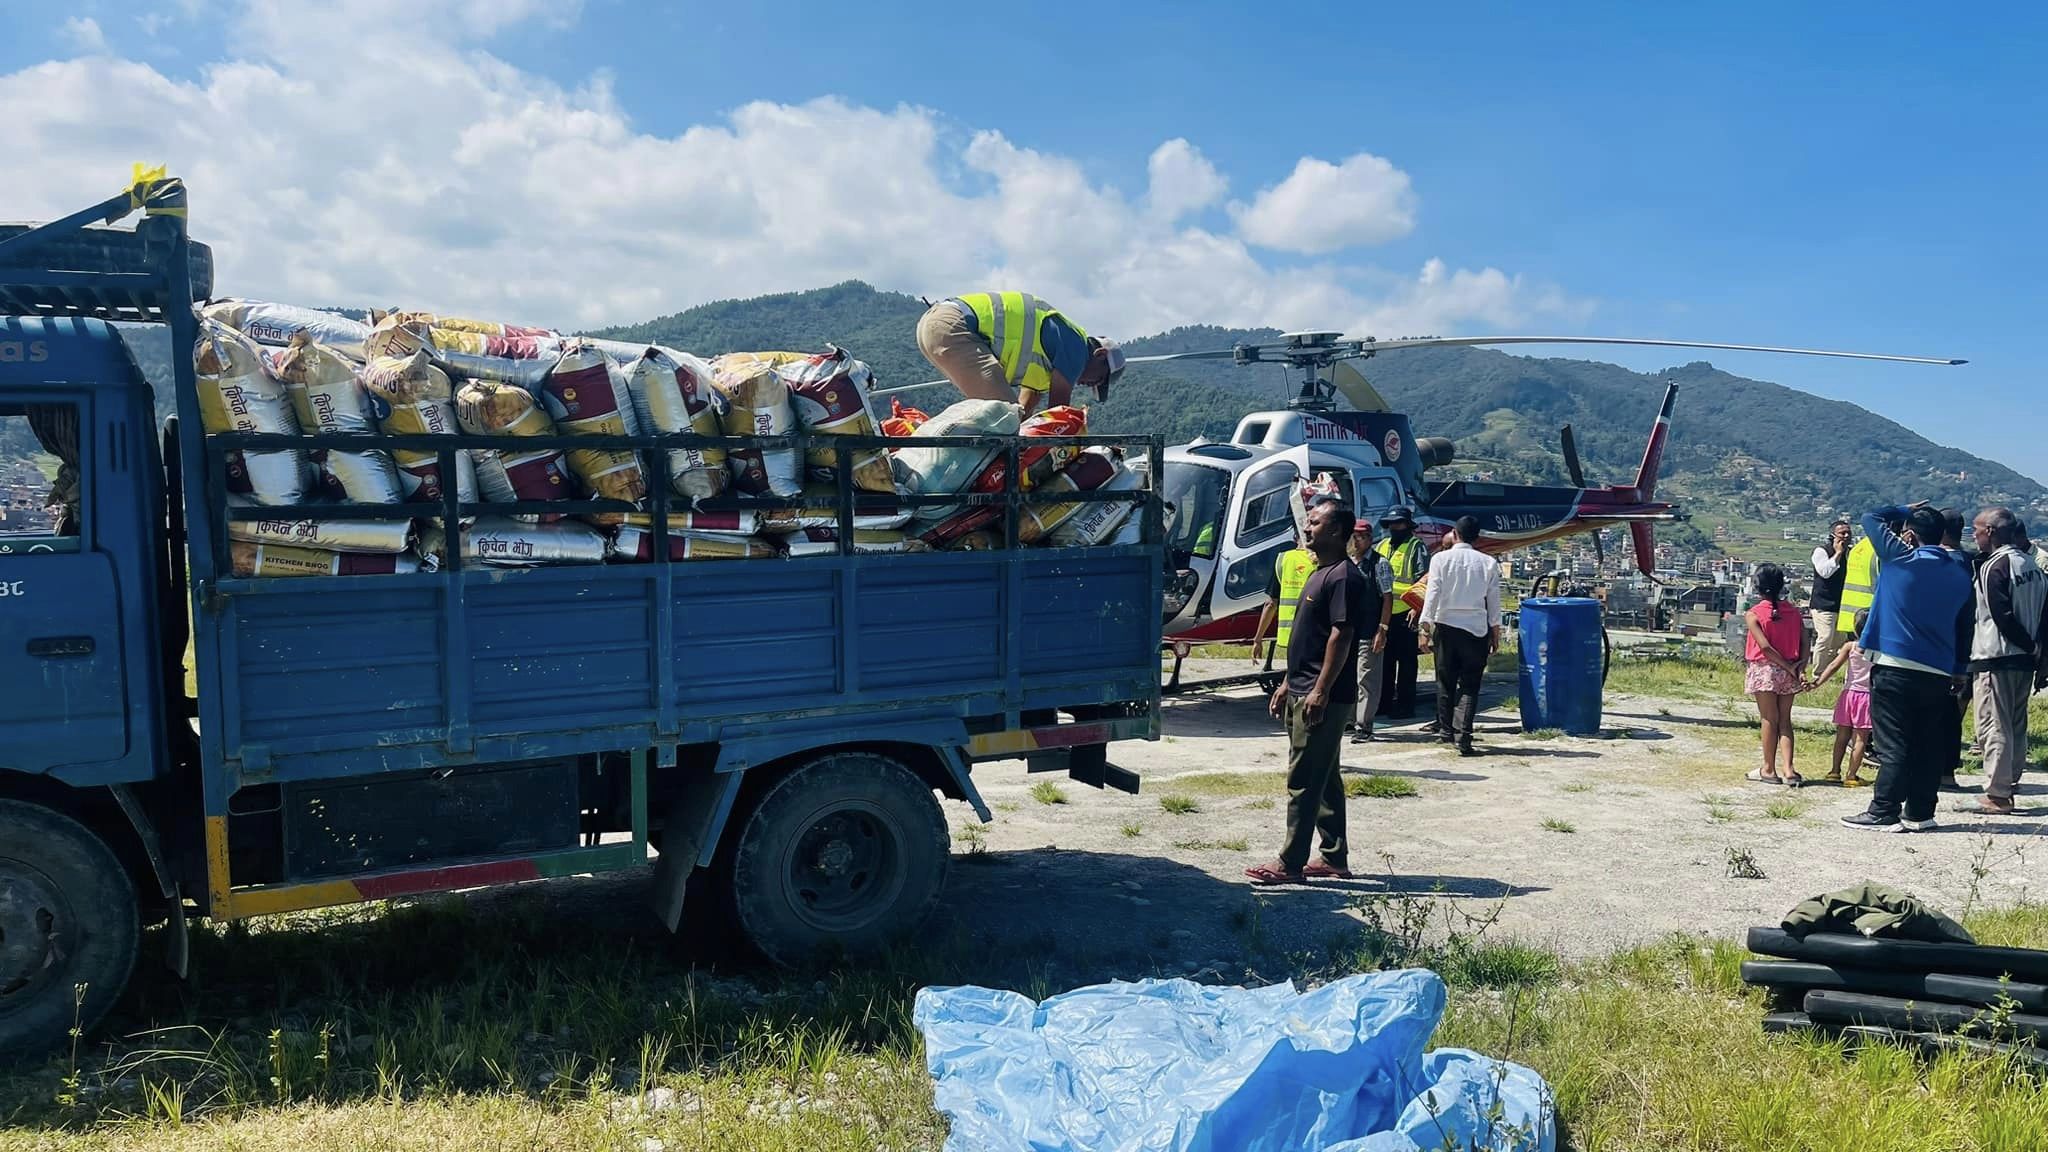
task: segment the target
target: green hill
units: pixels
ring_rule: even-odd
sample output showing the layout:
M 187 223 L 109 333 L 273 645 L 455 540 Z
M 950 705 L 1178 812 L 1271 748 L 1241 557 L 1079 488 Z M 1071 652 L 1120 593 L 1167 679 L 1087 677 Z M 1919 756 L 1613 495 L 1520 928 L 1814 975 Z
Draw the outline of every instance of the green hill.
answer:
M 2048 489 L 2002 465 L 1929 441 L 1866 409 L 1692 363 L 1654 377 L 1596 361 L 1528 358 L 1485 349 L 1445 348 L 1386 354 L 1365 364 L 1366 375 L 1396 408 L 1411 415 L 1419 435 L 1448 435 L 1458 442 L 1458 460 L 1446 472 L 1514 481 L 1564 482 L 1565 474 L 1557 448 L 1557 427 L 1573 423 L 1589 481 L 1619 482 L 1633 476 L 1666 379 L 1682 387 L 1659 490 L 1678 498 L 1701 520 L 1743 525 L 1753 534 L 1774 534 L 1773 525 L 1808 527 L 1830 511 L 1861 509 L 1882 501 L 1924 499 L 1969 508 L 1996 503 L 2012 504 L 2033 520 L 2048 518 Z M 932 379 L 934 374 L 915 349 L 914 328 L 924 306 L 917 299 L 852 281 L 812 291 L 710 303 L 662 318 L 592 333 L 614 339 L 656 341 L 704 355 L 771 348 L 814 349 L 835 342 L 872 364 L 883 387 Z M 1281 405 L 1295 385 L 1279 366 L 1240 367 L 1223 360 L 1133 366 L 1108 401 L 1094 407 L 1093 428 L 1103 432 L 1158 432 L 1174 444 L 1202 435 L 1225 439 L 1245 412 Z M 1275 338 L 1278 332 L 1194 326 L 1127 342 L 1132 356 L 1191 351 Z M 131 342 L 153 381 L 165 375 L 169 358 L 160 332 L 130 332 Z M 904 402 L 934 413 L 958 395 L 943 386 L 907 394 Z M 1770 430 L 1759 429 L 1746 415 L 1769 410 L 1781 418 Z

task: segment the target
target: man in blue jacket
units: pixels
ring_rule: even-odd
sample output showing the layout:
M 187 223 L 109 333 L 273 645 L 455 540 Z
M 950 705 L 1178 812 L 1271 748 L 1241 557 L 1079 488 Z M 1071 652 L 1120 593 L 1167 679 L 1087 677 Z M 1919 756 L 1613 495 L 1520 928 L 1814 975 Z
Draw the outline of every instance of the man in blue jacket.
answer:
M 1882 763 L 1867 812 L 1843 818 L 1844 826 L 1868 831 L 1909 832 L 1932 830 L 1940 777 L 1947 763 L 1943 742 L 1956 740 L 1948 718 L 1956 706 L 1955 691 L 1966 679 L 1974 614 L 1972 578 L 1967 558 L 1943 547 L 1944 523 L 1941 513 L 1923 503 L 1908 510 L 1881 507 L 1863 516 L 1862 529 L 1874 543 L 1883 571 L 1860 643 L 1872 658 L 1871 700 L 1873 740 Z M 1906 527 L 1896 534 L 1887 527 L 1886 520 L 1904 515 Z

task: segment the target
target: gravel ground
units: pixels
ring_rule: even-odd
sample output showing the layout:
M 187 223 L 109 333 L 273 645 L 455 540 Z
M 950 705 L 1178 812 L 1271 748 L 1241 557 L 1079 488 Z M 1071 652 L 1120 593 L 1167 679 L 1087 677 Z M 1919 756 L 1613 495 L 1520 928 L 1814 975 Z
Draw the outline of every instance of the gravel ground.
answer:
M 1525 737 L 1515 714 L 1499 707 L 1513 685 L 1489 683 L 1478 758 L 1461 758 L 1409 725 L 1372 744 L 1345 747 L 1345 774 L 1397 776 L 1417 786 L 1412 799 L 1353 798 L 1348 808 L 1356 880 L 1252 891 L 1241 870 L 1273 857 L 1283 824 L 1285 740 L 1251 687 L 1168 699 L 1163 740 L 1114 746 L 1111 760 L 1142 775 L 1141 795 L 1094 791 L 1055 773 L 1031 775 L 1020 761 L 980 765 L 975 776 L 997 819 L 982 830 L 964 805 L 949 804 L 957 855 L 939 921 L 991 950 L 1048 949 L 1098 976 L 1212 970 L 1227 978 L 1303 970 L 1391 896 L 1440 894 L 1437 915 L 1499 915 L 1486 940 L 1514 939 L 1583 957 L 1681 932 L 1739 939 L 1747 925 L 1772 922 L 1801 898 L 1867 879 L 1899 886 L 1954 912 L 1972 901 L 2003 905 L 2039 895 L 2029 876 L 2048 856 L 2048 785 L 2026 784 L 2015 817 L 1993 818 L 1949 810 L 1975 797 L 1946 795 L 1938 833 L 1877 836 L 1840 827 L 1835 818 L 1863 808 L 1869 792 L 1816 784 L 1795 790 L 1744 782 L 1756 739 L 1734 701 L 1725 706 L 1610 695 L 1601 738 Z M 1821 738 L 1804 737 L 1802 768 L 1811 777 L 1826 772 Z M 1178 816 L 1161 809 L 1162 796 L 1191 794 L 1200 810 Z M 1731 853 L 1745 855 L 1765 879 L 1731 876 Z M 1056 782 L 1066 802 L 1046 803 L 1032 793 L 1044 781 Z M 1190 661 L 1190 677 L 1238 668 Z M 1799 720 L 1826 721 L 1825 713 L 1800 709 Z

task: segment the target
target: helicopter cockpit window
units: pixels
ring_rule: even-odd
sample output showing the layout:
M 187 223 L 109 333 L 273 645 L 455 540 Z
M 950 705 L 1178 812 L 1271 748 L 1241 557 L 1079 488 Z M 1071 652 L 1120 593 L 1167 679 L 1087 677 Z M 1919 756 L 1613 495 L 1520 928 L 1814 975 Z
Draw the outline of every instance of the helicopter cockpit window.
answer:
M 1239 547 L 1251 547 L 1275 538 L 1290 536 L 1294 529 L 1288 497 L 1296 477 L 1291 466 L 1265 469 L 1253 476 L 1234 542 Z
M 1223 470 L 1181 461 L 1166 463 L 1163 497 L 1167 506 L 1165 521 L 1166 545 L 1169 553 L 1213 557 L 1231 476 Z
M 1357 492 L 1358 499 L 1352 505 L 1362 513 L 1383 511 L 1400 503 L 1398 491 L 1393 482 L 1382 477 L 1372 477 L 1359 480 Z

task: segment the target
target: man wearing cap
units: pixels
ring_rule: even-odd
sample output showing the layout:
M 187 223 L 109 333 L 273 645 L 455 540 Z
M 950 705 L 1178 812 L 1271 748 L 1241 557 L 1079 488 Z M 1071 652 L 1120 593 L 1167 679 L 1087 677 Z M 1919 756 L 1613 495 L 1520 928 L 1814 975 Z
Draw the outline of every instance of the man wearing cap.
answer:
M 1076 384 L 1092 388 L 1101 401 L 1125 367 L 1125 354 L 1115 342 L 1090 335 L 1044 300 L 1025 292 L 975 292 L 931 304 L 917 326 L 917 342 L 924 357 L 968 398 L 1019 402 L 1027 416 L 1042 408 L 1069 404 Z
M 1388 534 L 1373 548 L 1376 554 L 1386 559 L 1391 571 L 1392 612 L 1384 656 L 1377 715 L 1391 719 L 1408 719 L 1414 715 L 1419 648 L 1415 614 L 1405 597 L 1429 571 L 1429 550 L 1415 534 L 1416 525 L 1411 510 L 1405 506 L 1392 508 L 1379 522 Z
M 1351 560 L 1367 578 L 1369 587 L 1366 620 L 1377 620 L 1375 629 L 1369 633 L 1361 623 L 1357 658 L 1359 687 L 1352 743 L 1365 743 L 1373 740 L 1373 725 L 1380 687 L 1382 660 L 1390 627 L 1393 602 L 1391 591 L 1393 580 L 1389 561 L 1374 550 L 1373 523 L 1369 517 L 1357 517 L 1348 550 Z M 1371 601 L 1377 598 L 1378 612 L 1371 611 Z

